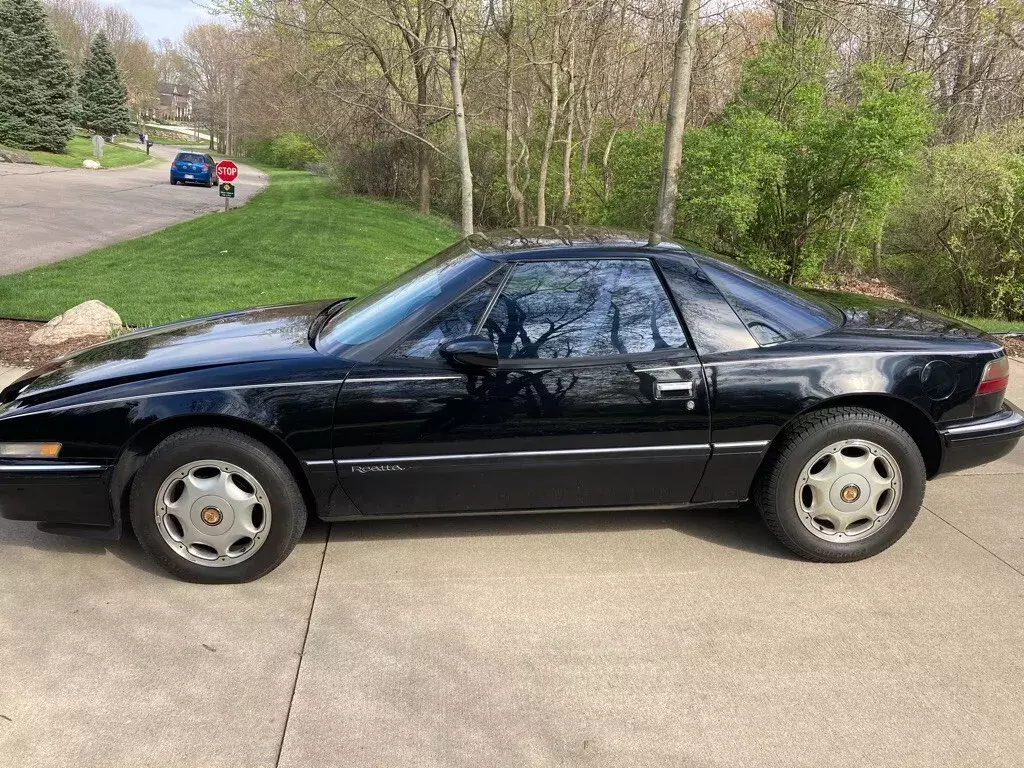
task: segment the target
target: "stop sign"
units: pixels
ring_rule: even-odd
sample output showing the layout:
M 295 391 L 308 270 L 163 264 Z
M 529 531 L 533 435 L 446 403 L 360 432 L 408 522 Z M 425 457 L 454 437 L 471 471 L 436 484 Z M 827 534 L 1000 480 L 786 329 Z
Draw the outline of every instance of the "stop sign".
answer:
M 216 167 L 217 178 L 222 182 L 232 182 L 238 177 L 238 167 L 233 161 L 227 160 L 221 160 Z

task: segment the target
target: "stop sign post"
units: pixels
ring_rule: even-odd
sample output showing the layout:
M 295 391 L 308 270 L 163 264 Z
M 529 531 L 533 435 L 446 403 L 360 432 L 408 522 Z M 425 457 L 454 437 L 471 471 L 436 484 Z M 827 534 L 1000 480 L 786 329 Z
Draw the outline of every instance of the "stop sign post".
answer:
M 228 209 L 230 197 L 233 197 L 233 185 L 238 176 L 239 170 L 237 164 L 230 160 L 221 160 L 216 167 L 216 173 L 220 183 L 221 196 L 225 198 L 225 210 Z M 226 187 L 230 189 L 231 195 L 225 194 Z

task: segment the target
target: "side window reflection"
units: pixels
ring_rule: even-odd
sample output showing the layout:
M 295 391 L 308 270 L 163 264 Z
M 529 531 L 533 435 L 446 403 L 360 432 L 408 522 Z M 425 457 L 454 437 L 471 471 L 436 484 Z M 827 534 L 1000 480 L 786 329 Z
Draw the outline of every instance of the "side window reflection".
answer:
M 395 358 L 436 359 L 440 357 L 439 346 L 442 341 L 471 334 L 482 316 L 493 294 L 501 280 L 500 275 L 493 275 L 405 338 L 390 354 Z
M 675 313 L 651 263 L 644 259 L 566 260 L 519 263 L 484 325 L 483 332 L 496 343 L 501 359 L 557 359 L 622 355 L 686 347 L 686 340 Z

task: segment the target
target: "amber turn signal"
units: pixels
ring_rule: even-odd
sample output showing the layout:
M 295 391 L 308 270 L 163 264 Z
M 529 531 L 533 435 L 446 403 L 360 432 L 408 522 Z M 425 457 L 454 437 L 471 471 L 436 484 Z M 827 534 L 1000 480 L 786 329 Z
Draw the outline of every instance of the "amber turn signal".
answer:
M 0 457 L 9 458 L 55 458 L 59 456 L 61 445 L 60 443 L 0 443 Z

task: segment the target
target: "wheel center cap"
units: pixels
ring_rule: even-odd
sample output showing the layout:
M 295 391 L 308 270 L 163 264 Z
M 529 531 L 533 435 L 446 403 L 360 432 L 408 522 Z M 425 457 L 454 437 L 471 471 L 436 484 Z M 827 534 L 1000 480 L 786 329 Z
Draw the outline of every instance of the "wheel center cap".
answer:
M 206 525 L 214 526 L 218 525 L 223 519 L 223 515 L 218 508 L 211 506 L 207 506 L 200 513 L 201 518 Z
M 859 487 L 853 484 L 849 484 L 842 489 L 840 493 L 842 500 L 848 503 L 853 503 L 860 497 L 861 493 Z

